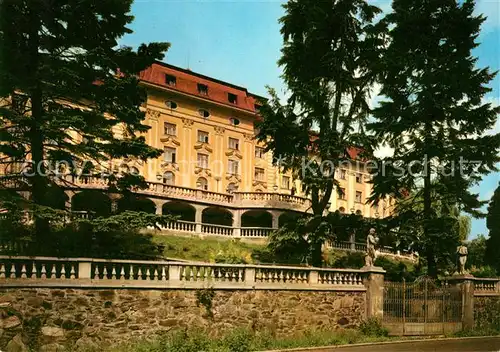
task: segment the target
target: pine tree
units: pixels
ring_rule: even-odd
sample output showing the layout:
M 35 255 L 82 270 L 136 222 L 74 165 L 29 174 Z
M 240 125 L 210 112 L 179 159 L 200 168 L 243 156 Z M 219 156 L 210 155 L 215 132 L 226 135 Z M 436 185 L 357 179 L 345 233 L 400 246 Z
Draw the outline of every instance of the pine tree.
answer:
M 346 151 L 353 146 L 363 146 L 365 134 L 363 128 L 369 109 L 370 90 L 375 78 L 374 67 L 379 59 L 380 28 L 372 23 L 380 9 L 362 0 L 319 1 L 315 0 L 291 0 L 284 6 L 286 13 L 280 20 L 282 26 L 281 31 L 284 41 L 279 65 L 283 67 L 283 76 L 289 95 L 286 105 L 282 105 L 274 90 L 270 90 L 271 99 L 261 110 L 263 121 L 257 125 L 259 140 L 267 143 L 267 150 L 272 151 L 279 166 L 286 170 L 291 170 L 302 183 L 305 193 L 311 196 L 313 216 L 306 227 L 309 242 L 312 247 L 312 258 L 314 266 L 321 264 L 321 245 L 325 239 L 323 214 L 336 184 L 333 176 L 337 167 L 342 163 L 350 162 Z
M 486 68 L 475 68 L 476 60 L 471 51 L 478 46 L 477 40 L 484 17 L 474 15 L 474 1 L 436 0 L 394 0 L 392 13 L 384 19 L 390 29 L 388 45 L 383 62 L 382 89 L 381 94 L 386 98 L 374 112 L 376 120 L 370 127 L 376 134 L 380 142 L 388 143 L 395 151 L 393 157 L 387 159 L 384 172 L 379 172 L 374 179 L 374 198 L 391 194 L 401 197 L 401 190 L 414 190 L 421 186 L 421 197 L 414 197 L 422 200 L 422 217 L 419 225 L 423 228 L 425 243 L 424 253 L 430 275 L 437 275 L 435 247 L 440 240 L 441 229 L 446 228 L 432 204 L 437 200 L 458 205 L 460 212 L 467 212 L 474 216 L 481 216 L 480 208 L 482 203 L 470 189 L 472 185 L 477 184 L 484 174 L 496 170 L 495 165 L 500 159 L 498 154 L 500 143 L 500 135 L 489 135 L 485 133 L 494 126 L 500 109 L 481 101 L 491 89 L 487 84 L 496 76 Z
M 31 159 L 33 171 L 29 183 L 33 204 L 37 206 L 47 206 L 47 192 L 54 184 L 54 178 L 49 171 L 56 162 L 66 161 L 73 172 L 86 168 L 100 172 L 110 159 L 129 158 L 146 159 L 156 157 L 162 152 L 147 145 L 142 134 L 150 128 L 143 124 L 145 113 L 139 109 L 146 96 L 144 89 L 139 86 L 138 73 L 158 59 L 163 59 L 163 54 L 169 47 L 168 43 L 141 44 L 135 52 L 131 47 L 118 47 L 118 39 L 132 31 L 126 26 L 134 19 L 130 14 L 132 0 L 63 0 L 55 2 L 51 0 L 2 0 L 0 4 L 0 155 L 12 161 Z M 37 233 L 45 230 L 40 227 L 44 222 L 37 218 Z
M 499 252 L 500 244 L 500 182 L 499 185 L 495 191 L 491 199 L 488 207 L 487 222 L 487 227 L 489 230 L 489 237 L 486 242 L 486 263 L 490 265 L 496 269 L 500 275 L 500 250 Z

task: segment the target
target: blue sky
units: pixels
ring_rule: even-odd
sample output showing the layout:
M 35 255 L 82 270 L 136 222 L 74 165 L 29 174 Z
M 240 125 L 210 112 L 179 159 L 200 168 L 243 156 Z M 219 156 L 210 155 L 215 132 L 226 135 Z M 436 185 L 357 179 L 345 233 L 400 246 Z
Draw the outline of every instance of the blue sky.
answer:
M 136 0 L 133 6 L 133 13 L 135 20 L 131 26 L 134 33 L 123 38 L 120 44 L 136 46 L 143 42 L 168 41 L 173 45 L 166 56 L 166 62 L 245 87 L 251 92 L 266 96 L 266 85 L 282 90 L 283 84 L 280 78 L 281 71 L 276 63 L 279 57 L 282 42 L 278 20 L 283 14 L 282 5 L 284 1 L 269 0 L 265 1 L 241 0 L 205 0 L 201 1 L 187 0 Z M 492 70 L 500 70 L 500 0 L 477 0 L 477 12 L 488 16 L 479 39 L 481 44 L 475 51 L 479 67 L 490 66 Z M 500 180 L 500 172 L 487 176 L 476 188 L 482 199 L 489 199 Z M 496 104 L 500 103 L 500 75 L 492 83 L 493 92 L 486 99 Z M 487 234 L 485 220 L 473 220 L 472 235 Z M 390 8 L 390 1 L 382 0 L 370 1 L 387 12 Z M 496 131 L 500 133 L 500 121 L 496 126 Z

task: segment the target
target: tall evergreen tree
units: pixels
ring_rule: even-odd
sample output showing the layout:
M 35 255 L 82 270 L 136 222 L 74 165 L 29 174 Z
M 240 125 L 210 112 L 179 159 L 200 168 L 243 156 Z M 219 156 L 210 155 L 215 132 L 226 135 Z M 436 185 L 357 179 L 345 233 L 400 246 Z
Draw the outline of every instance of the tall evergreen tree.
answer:
M 29 183 L 33 203 L 38 206 L 47 206 L 47 192 L 54 180 L 47 167 L 57 161 L 66 161 L 72 167 L 82 168 L 85 161 L 91 161 L 95 171 L 107 166 L 106 162 L 113 158 L 135 158 L 144 160 L 157 156 L 162 152 L 147 145 L 142 134 L 150 128 L 143 124 L 145 113 L 139 109 L 146 97 L 144 89 L 139 86 L 137 74 L 156 60 L 163 58 L 163 54 L 169 47 L 168 43 L 141 44 L 136 52 L 128 47 L 118 47 L 118 39 L 132 31 L 127 26 L 133 20 L 130 11 L 133 0 L 64 0 L 56 2 L 52 0 L 2 0 L 0 7 L 0 154 L 11 160 L 32 160 L 33 170 Z M 38 218 L 37 225 L 44 223 Z
M 391 194 L 401 196 L 401 190 L 413 190 L 420 187 L 421 197 L 414 197 L 423 203 L 420 225 L 423 229 L 425 240 L 424 253 L 430 275 L 437 275 L 435 247 L 439 243 L 443 221 L 431 204 L 440 199 L 449 204 L 458 204 L 460 212 L 466 211 L 474 216 L 481 216 L 480 208 L 482 203 L 470 189 L 483 175 L 496 169 L 495 165 L 500 159 L 498 153 L 500 145 L 500 135 L 489 135 L 485 133 L 494 126 L 500 109 L 482 101 L 483 97 L 492 90 L 487 84 L 496 76 L 486 68 L 475 68 L 477 58 L 472 56 L 472 50 L 478 46 L 477 40 L 484 17 L 474 15 L 474 0 L 393 0 L 393 11 L 385 19 L 390 29 L 389 44 L 383 61 L 384 73 L 381 80 L 383 87 L 381 93 L 386 98 L 374 112 L 376 122 L 370 126 L 381 142 L 388 143 L 394 150 L 394 155 L 386 161 L 385 172 L 379 172 L 374 181 L 374 199 Z
M 491 199 L 488 207 L 487 222 L 487 227 L 489 230 L 489 237 L 486 242 L 486 263 L 490 265 L 496 269 L 498 274 L 500 274 L 500 182 L 499 185 L 495 191 Z
M 257 125 L 259 130 L 258 139 L 264 142 L 285 170 L 291 170 L 302 183 L 305 193 L 311 196 L 314 216 L 305 227 L 312 250 L 313 265 L 321 265 L 321 246 L 325 238 L 323 215 L 336 184 L 333 175 L 339 164 L 349 160 L 346 150 L 353 146 L 362 146 L 364 141 L 364 124 L 368 115 L 370 90 L 375 78 L 374 67 L 378 61 L 380 43 L 379 28 L 373 22 L 380 9 L 362 0 L 342 0 L 328 1 L 306 0 L 291 0 L 284 6 L 286 13 L 280 20 L 284 42 L 279 65 L 283 67 L 283 78 L 287 86 L 289 95 L 286 106 L 281 104 L 275 92 L 270 90 L 272 98 L 262 110 L 263 121 Z

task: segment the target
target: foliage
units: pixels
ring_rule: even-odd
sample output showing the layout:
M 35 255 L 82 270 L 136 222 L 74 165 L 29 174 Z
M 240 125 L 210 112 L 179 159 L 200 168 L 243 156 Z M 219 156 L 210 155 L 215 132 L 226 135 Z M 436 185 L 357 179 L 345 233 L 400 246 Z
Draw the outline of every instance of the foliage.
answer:
M 141 229 L 147 227 L 155 227 L 162 223 L 172 221 L 172 216 L 158 216 L 144 213 L 124 212 L 105 218 L 100 217 L 93 220 L 74 219 L 70 222 L 65 221 L 66 212 L 48 208 L 43 212 L 51 225 L 51 230 L 41 236 L 36 236 L 33 226 L 25 223 L 21 223 L 15 226 L 0 229 L 0 239 L 15 241 L 22 239 L 26 245 L 7 254 L 14 255 L 37 255 L 63 257 L 89 257 L 123 259 L 153 259 L 162 257 L 164 247 L 154 242 L 152 235 L 141 233 Z M 22 229 L 22 238 L 18 232 L 12 233 L 12 229 Z M 1 220 L 0 224 L 9 223 L 9 219 Z
M 486 243 L 486 263 L 490 265 L 496 269 L 498 274 L 500 274 L 500 250 L 499 252 L 500 244 L 500 182 L 499 185 L 496 189 L 490 201 L 488 208 L 487 223 L 487 227 L 489 230 L 489 238 Z
M 359 331 L 363 334 L 367 336 L 382 337 L 386 337 L 390 334 L 389 333 L 388 329 L 384 328 L 380 319 L 374 318 L 368 318 L 368 319 L 364 321 L 360 324 Z
M 483 235 L 479 235 L 475 238 L 467 243 L 468 250 L 467 265 L 471 267 L 482 267 L 486 265 L 486 260 L 487 240 Z
M 213 304 L 213 300 L 216 294 L 213 288 L 207 288 L 209 289 L 197 290 L 195 293 L 196 300 L 197 306 L 202 305 L 206 310 L 207 315 L 209 318 L 213 318 L 213 314 L 212 310 Z
M 180 259 L 210 262 L 240 264 L 250 264 L 256 262 L 272 262 L 269 255 L 266 250 L 265 245 L 261 244 L 249 243 L 241 241 L 212 238 L 208 237 L 202 238 L 195 236 L 188 236 L 158 235 L 153 233 L 155 242 L 161 245 L 164 249 L 163 257 L 171 259 Z
M 132 31 L 127 26 L 134 19 L 130 14 L 132 0 L 101 2 L 90 0 L 75 1 L 63 0 L 55 6 L 45 0 L 5 0 L 0 3 L 0 110 L 0 153 L 9 162 L 22 162 L 29 157 L 32 166 L 24 167 L 29 183 L 37 234 L 42 236 L 47 230 L 48 222 L 43 220 L 40 206 L 48 206 L 47 189 L 53 186 L 62 169 L 71 174 L 87 173 L 107 179 L 115 189 L 140 186 L 142 182 L 140 177 L 132 176 L 116 179 L 109 167 L 109 160 L 145 160 L 158 157 L 162 151 L 146 145 L 143 134 L 150 128 L 143 123 L 146 114 L 140 109 L 146 97 L 144 88 L 139 86 L 138 73 L 156 60 L 163 58 L 163 53 L 170 47 L 168 43 L 141 44 L 136 51 L 129 47 L 118 47 L 118 39 Z
M 313 330 L 297 333 L 287 337 L 277 338 L 272 336 L 267 332 L 260 332 L 254 333 L 244 329 L 237 329 L 222 337 L 211 337 L 206 331 L 175 331 L 155 339 L 147 341 L 135 341 L 131 343 L 127 343 L 111 348 L 110 351 L 139 352 L 175 352 L 179 351 L 186 352 L 197 352 L 201 351 L 212 352 L 239 352 L 286 349 L 293 348 L 350 344 L 366 342 L 377 342 L 391 340 L 381 330 L 375 329 L 376 325 L 370 325 L 369 331 L 372 335 L 364 335 L 361 331 L 353 329 L 330 331 Z M 380 335 L 373 335 L 376 330 Z
M 384 21 L 389 28 L 388 43 L 382 62 L 381 93 L 385 98 L 374 111 L 375 122 L 369 125 L 369 129 L 376 134 L 377 142 L 386 144 L 394 149 L 394 155 L 387 158 L 383 171 L 381 163 L 374 178 L 373 200 L 390 195 L 402 198 L 408 190 L 418 192 L 413 199 L 421 203 L 421 210 L 413 219 L 413 224 L 423 229 L 422 250 L 431 276 L 437 276 L 437 254 L 441 250 L 439 246 L 450 227 L 433 206 L 434 201 L 457 205 L 460 213 L 464 211 L 475 216 L 481 216 L 480 208 L 483 204 L 470 189 L 481 180 L 483 175 L 496 170 L 495 164 L 499 161 L 500 135 L 485 134 L 495 125 L 500 108 L 481 101 L 491 89 L 488 85 L 495 76 L 488 68 L 480 69 L 475 67 L 477 60 L 472 54 L 473 49 L 478 46 L 477 40 L 484 17 L 474 15 L 475 5 L 474 0 L 456 1 L 438 0 L 434 1 L 408 0 L 395 0 L 393 4 L 393 12 L 387 15 Z
M 482 267 L 471 266 L 468 270 L 474 277 L 481 278 L 493 278 L 498 276 L 496 269 L 490 266 L 480 266 Z
M 275 158 L 274 162 L 285 171 L 290 170 L 296 179 L 300 180 L 305 193 L 311 196 L 314 216 L 303 221 L 311 221 L 308 241 L 310 244 L 312 265 L 321 266 L 321 246 L 326 238 L 323 213 L 338 182 L 333 177 L 340 164 L 351 163 L 348 151 L 354 146 L 363 147 L 366 138 L 363 127 L 368 116 L 371 84 L 375 81 L 375 66 L 380 55 L 379 50 L 381 41 L 380 26 L 373 24 L 375 17 L 381 10 L 363 0 L 341 0 L 334 2 L 310 0 L 291 0 L 284 6 L 285 14 L 280 20 L 284 42 L 279 65 L 283 67 L 283 76 L 289 95 L 286 105 L 282 105 L 275 91 L 269 88 L 271 99 L 260 109 L 263 120 L 257 123 L 258 134 L 257 139 L 266 144 L 266 151 L 272 151 Z

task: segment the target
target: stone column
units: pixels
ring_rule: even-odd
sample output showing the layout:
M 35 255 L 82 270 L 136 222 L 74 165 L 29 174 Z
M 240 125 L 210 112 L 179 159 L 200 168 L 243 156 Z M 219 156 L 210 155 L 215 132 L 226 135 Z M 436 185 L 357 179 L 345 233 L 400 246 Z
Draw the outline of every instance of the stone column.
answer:
M 462 295 L 462 330 L 472 330 L 475 324 L 474 317 L 474 291 L 475 287 L 474 282 L 474 277 L 469 274 L 464 275 L 455 275 L 447 280 L 450 285 L 455 285 L 461 289 Z
M 241 237 L 241 210 L 238 209 L 233 211 L 233 226 L 232 224 L 233 230 L 233 237 Z
M 163 206 L 166 202 L 166 201 L 154 199 L 150 199 L 155 203 L 155 214 L 158 215 L 163 215 Z
M 116 214 L 118 210 L 118 202 L 122 197 L 122 195 L 118 193 L 109 193 L 109 197 L 111 201 L 111 210 L 112 214 Z
M 350 241 L 350 249 L 353 251 L 355 251 L 355 232 L 352 232 L 350 236 L 349 243 Z
M 366 275 L 364 280 L 364 284 L 366 288 L 366 318 L 375 318 L 382 319 L 383 315 L 384 276 L 385 270 L 380 267 L 363 267 L 362 270 L 366 271 Z
M 195 231 L 197 234 L 201 234 L 202 232 L 202 215 L 203 211 L 205 208 L 204 206 L 196 205 L 194 205 L 196 211 L 195 214 L 195 220 L 196 226 Z
M 268 211 L 271 213 L 272 217 L 272 228 L 274 229 L 278 229 L 279 227 L 279 218 L 282 214 L 282 212 L 276 211 Z

